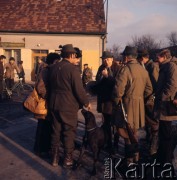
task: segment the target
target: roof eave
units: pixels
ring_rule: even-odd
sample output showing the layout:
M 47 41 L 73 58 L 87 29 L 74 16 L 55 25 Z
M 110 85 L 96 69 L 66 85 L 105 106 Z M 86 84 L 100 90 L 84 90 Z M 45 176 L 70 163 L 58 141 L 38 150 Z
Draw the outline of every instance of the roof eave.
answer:
M 18 31 L 4 30 L 0 30 L 1 33 L 21 33 L 36 34 L 67 34 L 67 35 L 71 34 L 74 35 L 72 34 L 81 35 L 105 35 L 108 33 L 104 32 L 50 32 L 36 31 Z

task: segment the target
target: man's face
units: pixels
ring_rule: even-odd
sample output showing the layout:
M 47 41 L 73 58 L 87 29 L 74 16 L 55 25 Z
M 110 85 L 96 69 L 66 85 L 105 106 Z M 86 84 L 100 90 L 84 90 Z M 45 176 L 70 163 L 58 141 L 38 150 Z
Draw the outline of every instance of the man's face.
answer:
M 111 67 L 113 62 L 113 58 L 106 58 L 105 60 L 104 58 L 104 62 L 107 67 Z
M 85 69 L 89 66 L 85 65 L 84 68 Z
M 10 60 L 10 64 L 14 64 L 15 61 L 14 60 Z
M 166 58 L 159 56 L 157 56 L 157 60 L 160 64 L 161 63 L 166 60 L 164 59 Z

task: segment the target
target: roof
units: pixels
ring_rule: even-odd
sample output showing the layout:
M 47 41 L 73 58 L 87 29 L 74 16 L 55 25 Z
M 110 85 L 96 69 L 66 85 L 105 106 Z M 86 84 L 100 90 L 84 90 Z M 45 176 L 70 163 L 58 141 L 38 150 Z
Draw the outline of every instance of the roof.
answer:
M 47 33 L 78 33 L 105 34 L 106 30 L 105 20 L 104 7 L 103 0 L 0 0 L 0 32 L 24 32 Z

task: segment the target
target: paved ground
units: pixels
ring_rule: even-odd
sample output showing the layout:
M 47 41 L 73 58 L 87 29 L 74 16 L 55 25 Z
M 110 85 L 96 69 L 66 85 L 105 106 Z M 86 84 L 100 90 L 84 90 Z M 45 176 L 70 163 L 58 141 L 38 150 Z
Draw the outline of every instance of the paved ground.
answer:
M 22 104 L 24 97 L 21 98 L 16 98 L 12 101 L 10 100 L 1 102 L 0 105 L 0 179 L 7 180 L 13 179 L 14 180 L 32 180 L 36 179 L 39 180 L 72 179 L 72 180 L 79 179 L 85 180 L 92 179 L 104 179 L 104 177 L 110 177 L 110 173 L 108 165 L 111 162 L 108 156 L 105 152 L 101 152 L 101 156 L 100 160 L 98 164 L 98 173 L 94 178 L 90 174 L 92 167 L 92 154 L 88 151 L 84 157 L 83 161 L 83 165 L 77 171 L 67 170 L 59 166 L 55 168 L 50 165 L 50 158 L 41 158 L 37 156 L 33 153 L 33 148 L 35 133 L 37 122 L 33 117 L 33 115 L 23 109 Z M 93 111 L 97 118 L 98 125 L 102 124 L 101 123 L 101 115 L 96 112 L 96 101 L 94 97 L 90 98 L 92 105 Z M 81 143 L 84 132 L 84 124 L 79 124 L 77 131 L 77 143 Z M 148 147 L 145 141 L 141 139 L 141 144 L 140 151 L 142 156 L 144 157 L 148 156 L 147 151 Z M 123 156 L 123 152 L 124 146 L 122 139 L 119 144 L 119 148 L 117 154 L 113 157 L 118 159 Z M 77 148 L 74 153 L 74 158 L 77 159 L 79 152 Z M 83 117 L 79 111 L 79 121 L 83 122 Z M 175 157 L 174 166 L 177 162 L 177 148 L 175 153 Z M 145 134 L 142 129 L 140 132 L 140 137 L 143 138 Z M 117 173 L 115 171 L 116 179 L 121 179 Z M 177 165 L 175 168 L 177 169 Z

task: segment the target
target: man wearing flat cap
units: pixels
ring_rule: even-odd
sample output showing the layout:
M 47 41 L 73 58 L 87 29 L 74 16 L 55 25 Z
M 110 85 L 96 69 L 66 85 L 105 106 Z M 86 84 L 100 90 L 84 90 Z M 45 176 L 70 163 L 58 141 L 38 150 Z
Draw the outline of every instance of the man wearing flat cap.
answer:
M 62 46 L 61 53 L 63 60 L 53 65 L 49 69 L 49 79 L 50 85 L 49 90 L 50 88 L 49 99 L 49 109 L 51 110 L 51 114 L 53 119 L 53 123 L 52 127 L 53 131 L 51 138 L 52 138 L 51 142 L 52 154 L 52 165 L 57 167 L 59 159 L 59 151 L 61 133 L 63 138 L 64 152 L 65 155 L 64 160 L 64 167 L 70 167 L 73 165 L 73 161 L 72 154 L 74 150 L 74 143 L 76 132 L 77 120 L 77 113 L 80 107 L 84 107 L 90 109 L 90 104 L 87 97 L 81 81 L 80 73 L 76 65 L 78 61 L 76 54 L 77 53 L 72 44 L 69 44 Z
M 14 83 L 15 74 L 14 70 L 16 70 L 16 71 L 19 76 L 20 71 L 15 61 L 15 58 L 14 57 L 10 57 L 9 59 L 9 63 L 6 63 L 4 66 L 5 74 L 5 78 L 7 79 L 5 79 L 7 87 L 11 89 L 13 87 Z
M 103 126 L 105 134 L 108 136 L 108 140 L 106 144 L 106 150 L 110 153 L 111 153 L 113 149 L 112 144 L 112 134 L 111 130 L 112 112 L 112 96 L 113 88 L 115 84 L 115 77 L 119 69 L 119 68 L 118 64 L 114 61 L 113 62 L 113 57 L 112 53 L 108 51 L 105 51 L 101 54 L 103 55 L 99 58 L 102 58 L 102 65 L 100 66 L 96 75 L 97 89 L 97 111 L 103 114 L 104 119 Z
M 89 83 L 91 80 L 92 82 L 92 75 L 93 77 L 92 70 L 92 69 L 88 67 L 88 64 L 84 64 L 84 66 L 82 76 L 82 82 L 85 89 L 88 82 Z
M 146 112 L 145 117 L 145 121 L 146 127 L 145 125 L 146 134 L 146 138 L 149 142 L 150 140 L 150 155 L 152 155 L 156 153 L 157 152 L 158 144 L 158 135 L 159 123 L 156 119 L 155 120 L 153 115 L 154 103 L 154 95 L 153 95 L 147 99 L 150 99 L 147 101 L 146 99 L 145 104 L 145 110 Z M 138 52 L 138 60 L 143 67 L 147 70 L 153 87 L 153 94 L 155 94 L 157 84 L 159 73 L 159 66 L 157 62 L 152 62 L 154 61 L 149 58 L 149 53 L 147 49 L 139 49 Z
M 128 123 L 129 123 L 134 132 L 134 136 L 137 140 L 137 130 L 145 125 L 145 121 L 144 98 L 144 94 L 146 98 L 147 97 L 152 94 L 153 88 L 152 90 L 152 85 L 147 71 L 140 65 L 136 58 L 137 58 L 138 53 L 136 47 L 126 46 L 122 54 L 125 62 L 127 62 L 125 66 L 124 66 L 116 76 L 116 81 L 114 95 L 114 100 L 115 104 L 117 104 L 122 103 L 124 107 L 127 114 Z M 120 135 L 124 138 L 125 142 L 125 156 L 127 160 L 127 164 L 134 162 L 132 161 L 136 162 L 140 159 L 139 158 L 138 148 L 134 148 L 133 144 L 131 143 L 130 138 L 127 131 L 125 121 L 120 118 L 116 121 L 114 122 Z

